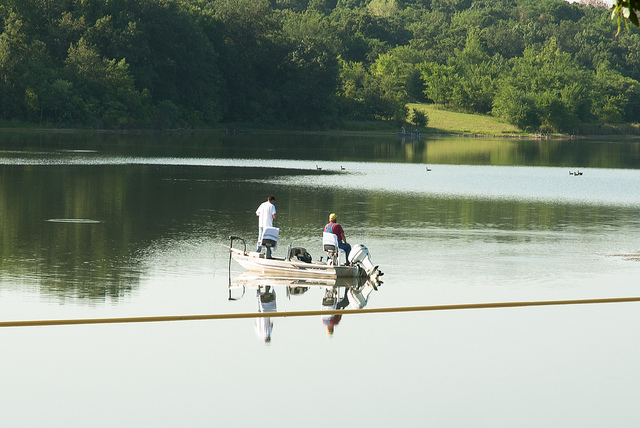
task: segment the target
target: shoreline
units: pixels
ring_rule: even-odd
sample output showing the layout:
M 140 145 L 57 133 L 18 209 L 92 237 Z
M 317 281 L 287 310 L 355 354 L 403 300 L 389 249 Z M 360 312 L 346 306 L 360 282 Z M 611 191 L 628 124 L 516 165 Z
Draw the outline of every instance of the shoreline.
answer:
M 580 135 L 558 134 L 502 134 L 464 133 L 428 132 L 422 133 L 417 137 L 413 135 L 398 135 L 399 132 L 375 130 L 368 131 L 364 130 L 357 131 L 343 130 L 329 130 L 325 131 L 319 130 L 312 131 L 288 130 L 277 130 L 259 129 L 247 130 L 236 128 L 214 129 L 202 129 L 182 128 L 161 130 L 145 129 L 124 129 L 118 130 L 100 129 L 64 128 L 0 128 L 0 133 L 25 133 L 80 134 L 84 133 L 91 134 L 139 134 L 178 135 L 201 134 L 216 134 L 236 136 L 254 134 L 311 135 L 356 136 L 386 136 L 418 141 L 422 138 L 467 138 L 471 139 L 479 138 L 514 139 L 543 140 L 604 139 L 614 137 L 618 139 L 639 139 L 640 135 L 636 134 L 586 134 Z

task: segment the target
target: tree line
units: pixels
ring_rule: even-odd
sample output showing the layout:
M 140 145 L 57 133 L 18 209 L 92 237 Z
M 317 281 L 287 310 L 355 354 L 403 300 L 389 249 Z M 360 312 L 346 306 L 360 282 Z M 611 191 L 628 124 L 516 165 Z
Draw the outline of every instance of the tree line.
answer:
M 619 32 L 609 10 L 596 4 L 568 3 L 562 0 L 4 0 L 0 6 L 0 119 L 61 127 L 140 128 L 215 127 L 224 124 L 250 124 L 254 126 L 323 128 L 359 121 L 392 121 L 400 124 L 414 117 L 405 107 L 408 102 L 434 102 L 458 111 L 491 114 L 529 131 L 569 132 L 588 124 L 633 122 L 640 118 L 640 33 L 635 26 Z

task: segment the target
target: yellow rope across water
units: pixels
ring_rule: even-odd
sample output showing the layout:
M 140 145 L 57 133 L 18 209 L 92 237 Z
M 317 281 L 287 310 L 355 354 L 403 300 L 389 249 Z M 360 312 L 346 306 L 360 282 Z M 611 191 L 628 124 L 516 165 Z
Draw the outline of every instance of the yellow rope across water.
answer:
M 341 314 L 357 314 L 390 313 L 453 310 L 521 307 L 567 305 L 614 303 L 640 302 L 640 297 L 623 297 L 619 298 L 584 299 L 578 300 L 542 301 L 460 304 L 452 305 L 417 306 L 407 307 L 337 310 L 291 311 L 257 313 L 213 314 L 166 316 L 132 317 L 114 318 L 82 319 L 37 320 L 19 321 L 0 321 L 0 327 L 22 327 L 68 325 L 98 324 L 134 323 L 209 320 L 255 318 L 267 317 L 274 318 L 311 316 Z

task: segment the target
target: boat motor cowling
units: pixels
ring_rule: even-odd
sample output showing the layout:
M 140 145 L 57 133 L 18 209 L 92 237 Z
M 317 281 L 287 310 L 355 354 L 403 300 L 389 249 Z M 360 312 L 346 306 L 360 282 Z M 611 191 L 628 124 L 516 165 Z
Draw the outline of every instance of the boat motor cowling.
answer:
M 349 254 L 349 263 L 356 264 L 360 263 L 365 269 L 366 273 L 370 276 L 377 270 L 377 266 L 374 266 L 370 258 L 369 250 L 362 244 L 358 244 L 353 246 Z

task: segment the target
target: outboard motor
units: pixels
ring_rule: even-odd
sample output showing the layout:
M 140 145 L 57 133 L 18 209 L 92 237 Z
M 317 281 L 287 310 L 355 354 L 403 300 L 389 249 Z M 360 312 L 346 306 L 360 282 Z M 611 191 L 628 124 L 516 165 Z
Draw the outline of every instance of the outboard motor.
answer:
M 378 277 L 382 275 L 382 272 L 379 271 L 378 266 L 374 266 L 370 258 L 369 250 L 362 244 L 358 244 L 353 246 L 349 254 L 349 262 L 352 264 L 361 264 L 364 268 L 366 272 L 369 277 Z
M 349 287 L 347 294 L 349 302 L 349 309 L 362 309 L 367 305 L 369 296 L 372 292 L 376 290 L 375 285 L 368 279 L 364 286 L 360 288 Z

